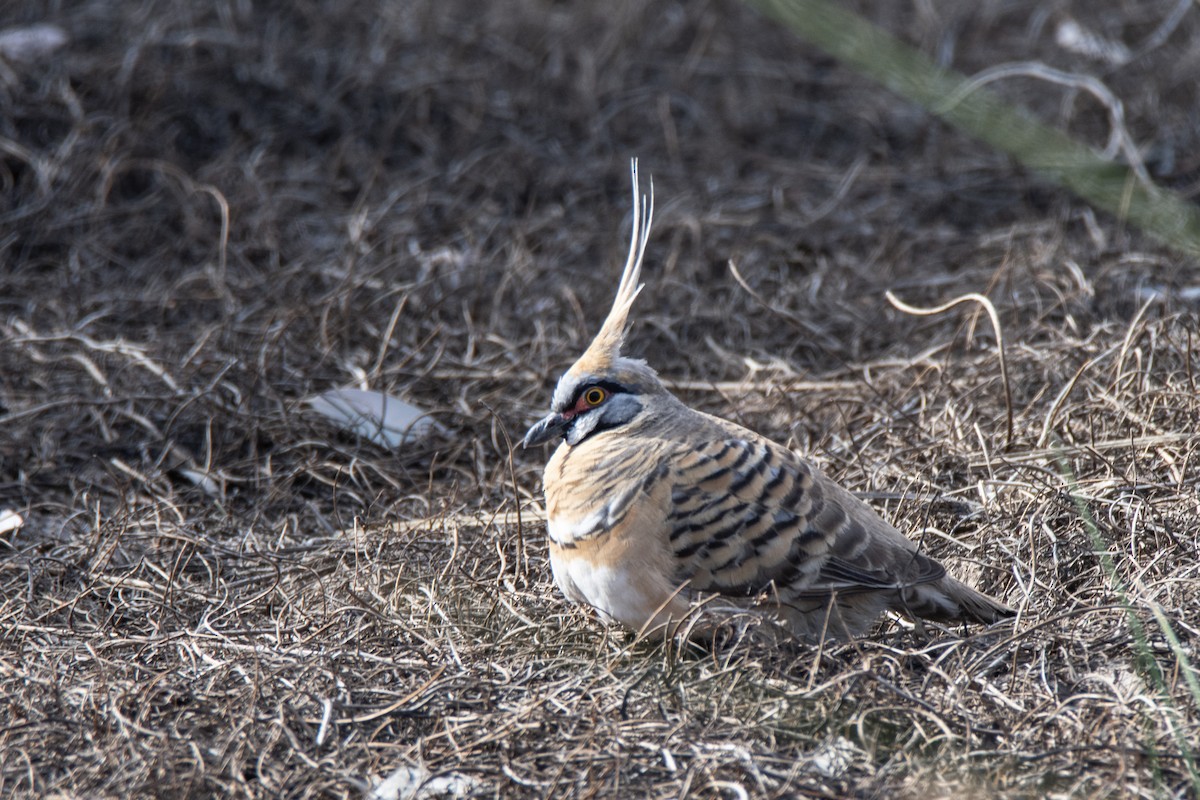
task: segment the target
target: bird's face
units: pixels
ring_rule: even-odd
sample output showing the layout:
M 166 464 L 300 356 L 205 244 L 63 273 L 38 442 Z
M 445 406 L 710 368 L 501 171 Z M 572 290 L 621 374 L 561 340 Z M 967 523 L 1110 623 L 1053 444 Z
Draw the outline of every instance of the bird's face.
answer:
M 600 432 L 634 424 L 654 412 L 656 401 L 667 394 L 656 374 L 644 362 L 620 358 L 613 368 L 598 372 L 580 369 L 578 364 L 562 376 L 555 391 L 551 407 L 551 413 L 533 425 L 526 434 L 523 444 L 526 448 L 561 437 L 571 447 Z

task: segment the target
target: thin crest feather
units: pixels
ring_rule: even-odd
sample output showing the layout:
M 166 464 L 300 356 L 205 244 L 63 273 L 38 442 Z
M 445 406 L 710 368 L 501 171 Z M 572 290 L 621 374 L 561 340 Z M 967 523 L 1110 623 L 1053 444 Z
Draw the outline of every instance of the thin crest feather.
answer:
M 637 158 L 631 160 L 631 173 L 633 204 L 631 236 L 629 253 L 613 304 L 600 330 L 585 353 L 576 364 L 576 368 L 598 371 L 612 364 L 618 358 L 627 326 L 628 316 L 635 299 L 643 287 L 639 282 L 642 263 L 653 219 L 654 198 L 652 178 L 648 197 L 640 193 Z

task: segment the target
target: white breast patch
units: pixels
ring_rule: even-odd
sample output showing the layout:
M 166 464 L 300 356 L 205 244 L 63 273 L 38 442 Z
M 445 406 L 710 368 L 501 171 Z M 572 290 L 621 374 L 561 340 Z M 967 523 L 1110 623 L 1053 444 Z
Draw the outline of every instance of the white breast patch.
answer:
M 557 584 L 566 596 L 576 602 L 588 604 L 600 611 L 604 616 L 637 630 L 652 617 L 657 607 L 634 583 L 627 579 L 623 571 L 602 566 L 593 566 L 584 558 L 575 558 L 551 555 L 552 570 Z

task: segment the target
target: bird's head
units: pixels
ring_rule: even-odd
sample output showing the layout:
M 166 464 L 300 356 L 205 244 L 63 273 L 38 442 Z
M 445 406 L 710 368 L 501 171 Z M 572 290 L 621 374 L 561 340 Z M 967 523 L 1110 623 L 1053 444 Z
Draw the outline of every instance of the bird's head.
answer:
M 653 183 L 648 199 L 640 194 L 636 158 L 631 165 L 633 189 L 633 220 L 630 250 L 613 305 L 600 331 L 586 351 L 560 379 L 553 396 L 551 413 L 532 426 L 526 434 L 523 444 L 527 447 L 562 437 L 569 445 L 576 445 L 593 434 L 628 424 L 653 406 L 656 401 L 669 395 L 654 371 L 644 361 L 622 357 L 620 353 L 631 305 L 643 286 L 638 283 L 644 253 L 653 217 Z

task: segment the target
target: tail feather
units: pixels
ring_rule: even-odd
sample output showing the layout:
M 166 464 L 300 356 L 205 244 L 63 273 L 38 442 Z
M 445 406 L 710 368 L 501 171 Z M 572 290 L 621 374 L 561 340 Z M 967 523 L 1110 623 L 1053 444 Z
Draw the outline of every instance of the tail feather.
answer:
M 920 618 L 946 622 L 962 621 L 986 624 L 991 624 L 1016 615 L 1015 610 L 949 576 L 945 576 L 938 581 L 914 587 L 905 593 L 903 612 Z

